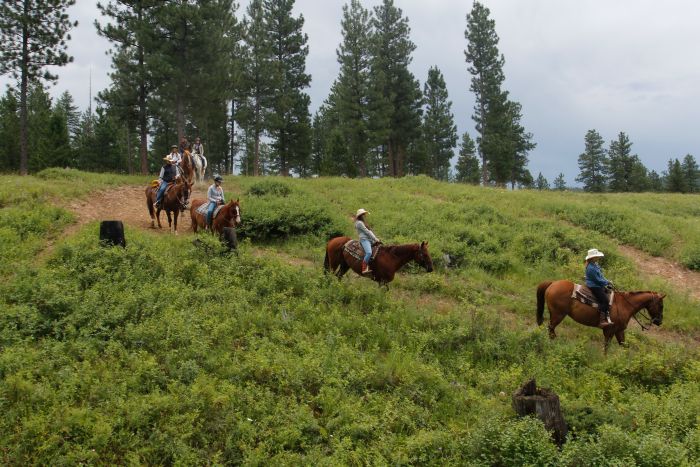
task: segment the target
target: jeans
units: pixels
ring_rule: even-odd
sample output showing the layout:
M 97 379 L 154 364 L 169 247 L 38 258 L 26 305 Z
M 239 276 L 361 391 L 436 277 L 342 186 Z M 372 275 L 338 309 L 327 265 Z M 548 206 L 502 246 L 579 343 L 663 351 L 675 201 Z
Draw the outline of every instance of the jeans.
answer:
M 607 315 L 608 313 L 609 305 L 608 301 L 608 297 L 603 287 L 589 287 L 591 291 L 596 298 L 599 304 L 599 311 Z
M 372 244 L 369 240 L 363 239 L 360 242 L 365 252 L 365 255 L 363 261 L 368 264 L 372 254 Z
M 217 207 L 217 203 L 213 202 L 210 202 L 208 207 L 206 220 L 207 218 L 207 225 L 210 226 L 212 225 L 212 218 L 214 211 Z
M 164 193 L 168 185 L 168 183 L 164 181 L 162 181 L 158 189 L 156 199 L 156 203 L 161 203 L 163 196 Z

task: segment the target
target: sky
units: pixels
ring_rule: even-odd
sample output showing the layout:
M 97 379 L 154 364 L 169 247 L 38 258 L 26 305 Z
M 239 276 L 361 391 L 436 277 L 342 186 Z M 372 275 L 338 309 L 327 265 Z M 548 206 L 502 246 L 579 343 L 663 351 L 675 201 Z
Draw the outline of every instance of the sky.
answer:
M 665 169 L 669 158 L 680 158 L 689 153 L 700 158 L 700 28 L 696 27 L 700 14 L 700 3 L 693 0 L 668 0 L 663 2 L 643 0 L 485 0 L 500 39 L 499 48 L 505 59 L 505 87 L 513 100 L 522 104 L 523 124 L 538 145 L 530 154 L 529 168 L 535 177 L 540 172 L 551 181 L 561 172 L 572 186 L 578 173 L 577 158 L 584 148 L 583 138 L 588 129 L 596 129 L 608 143 L 621 131 L 627 133 L 633 143 L 633 150 L 649 168 L 660 172 Z M 466 16 L 472 5 L 472 0 L 394 0 L 409 20 L 412 40 L 416 45 L 410 69 L 423 84 L 431 66 L 437 66 L 444 74 L 459 134 L 468 131 L 474 137 L 473 111 L 474 99 L 469 89 L 470 79 L 464 57 Z M 92 96 L 109 85 L 110 58 L 106 53 L 110 44 L 96 34 L 94 23 L 99 14 L 94 0 L 78 0 L 68 13 L 80 23 L 72 32 L 68 50 L 75 62 L 56 70 L 60 80 L 50 91 L 55 97 L 68 90 L 81 108 L 88 108 L 90 75 L 92 74 Z M 295 13 L 304 15 L 310 50 L 306 70 L 313 76 L 309 91 L 312 114 L 327 96 L 339 69 L 336 59 L 336 50 L 341 40 L 340 20 L 345 0 L 296 0 Z M 363 5 L 370 9 L 382 1 L 364 0 Z M 242 16 L 249 0 L 241 0 L 238 15 Z M 6 77 L 0 77 L 0 86 L 11 81 Z

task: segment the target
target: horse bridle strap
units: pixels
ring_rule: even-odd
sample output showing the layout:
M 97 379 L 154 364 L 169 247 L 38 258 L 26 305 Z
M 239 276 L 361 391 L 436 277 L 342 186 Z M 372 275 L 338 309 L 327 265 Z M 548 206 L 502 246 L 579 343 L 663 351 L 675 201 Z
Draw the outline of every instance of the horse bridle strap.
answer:
M 638 319 L 636 315 L 637 313 L 642 315 L 643 318 L 649 321 L 650 325 L 653 323 L 651 316 L 647 316 L 641 309 L 636 313 L 632 314 L 632 318 L 638 323 L 643 331 L 648 331 L 649 327 L 644 326 Z M 623 299 L 627 302 L 627 304 L 633 307 L 634 306 L 626 297 L 622 291 L 615 289 L 616 292 L 618 292 L 618 295 L 621 295 Z M 653 294 L 654 303 L 656 303 L 657 298 L 657 294 Z

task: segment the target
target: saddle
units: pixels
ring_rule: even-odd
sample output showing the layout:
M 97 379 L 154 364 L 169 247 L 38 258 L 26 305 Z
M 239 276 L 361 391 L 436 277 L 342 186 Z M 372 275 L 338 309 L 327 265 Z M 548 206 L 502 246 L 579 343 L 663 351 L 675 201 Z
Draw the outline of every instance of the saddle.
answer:
M 155 189 L 159 187 L 161 183 L 159 179 L 156 179 L 151 182 L 151 187 Z M 166 188 L 164 195 L 168 193 L 168 191 L 177 183 L 175 182 L 170 182 Z
M 205 203 L 201 205 L 196 209 L 196 212 L 206 217 L 207 212 L 209 203 Z M 225 205 L 226 204 L 222 204 L 222 205 L 217 206 L 214 211 L 212 216 L 212 220 L 216 218 L 220 211 Z
M 354 258 L 361 262 L 364 259 L 365 253 L 364 249 L 358 240 L 350 240 L 344 244 L 343 249 L 346 252 Z M 372 250 L 372 254 L 369 262 L 373 262 L 381 247 L 380 245 L 373 245 Z
M 588 305 L 595 308 L 600 307 L 597 300 L 590 289 L 586 285 L 574 284 L 574 289 L 571 298 L 575 299 L 579 301 L 584 304 Z M 606 295 L 608 296 L 608 304 L 612 307 L 614 296 L 614 291 L 606 291 Z

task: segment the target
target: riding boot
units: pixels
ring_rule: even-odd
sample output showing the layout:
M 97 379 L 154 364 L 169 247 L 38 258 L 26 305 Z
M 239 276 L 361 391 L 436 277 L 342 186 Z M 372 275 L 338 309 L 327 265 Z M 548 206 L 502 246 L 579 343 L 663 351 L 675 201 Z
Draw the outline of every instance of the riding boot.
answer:
M 600 310 L 599 316 L 600 314 L 599 325 L 600 328 L 604 328 L 613 324 L 610 320 L 608 315 L 604 312 Z
M 367 262 L 363 260 L 362 265 L 362 275 L 370 273 L 371 271 Z

